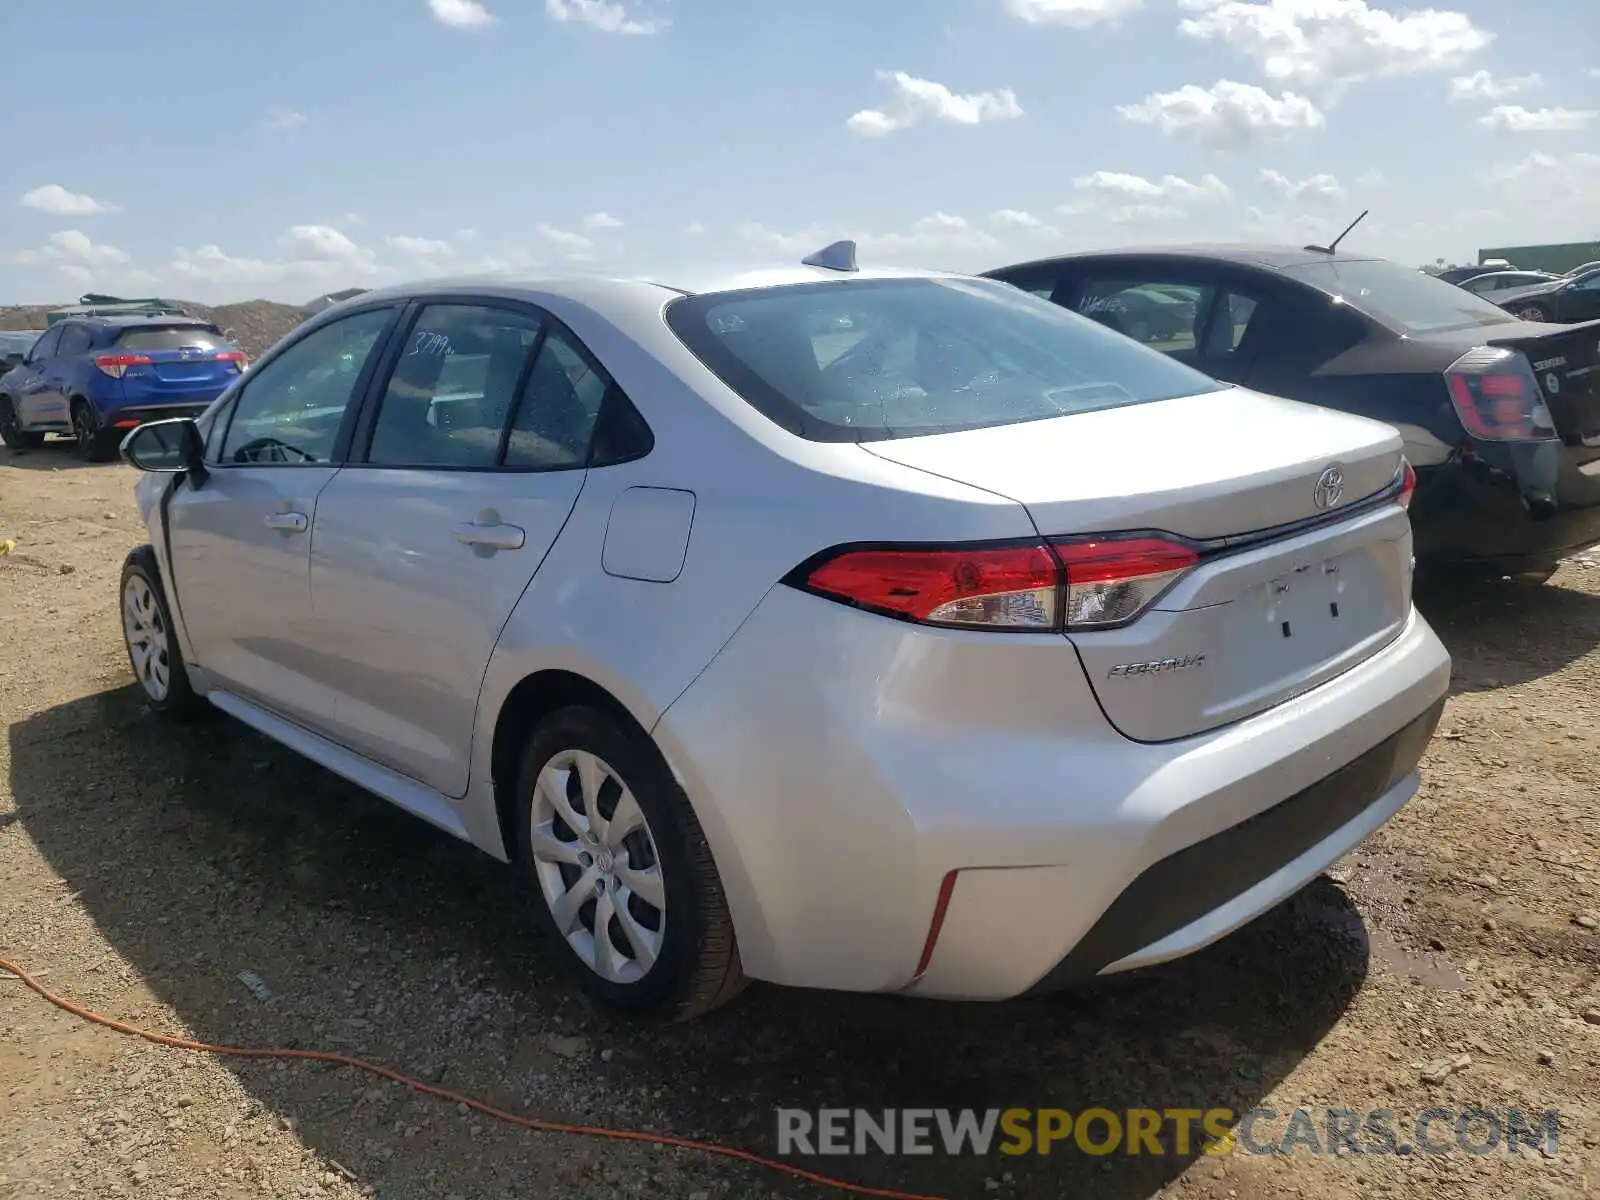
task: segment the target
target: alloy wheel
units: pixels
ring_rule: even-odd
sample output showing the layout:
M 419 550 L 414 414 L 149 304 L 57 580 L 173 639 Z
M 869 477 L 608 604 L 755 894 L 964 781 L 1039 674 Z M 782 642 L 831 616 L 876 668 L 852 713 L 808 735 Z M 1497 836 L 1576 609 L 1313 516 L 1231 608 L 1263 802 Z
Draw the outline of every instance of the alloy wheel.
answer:
M 647 974 L 661 953 L 667 920 L 665 886 L 654 834 L 634 795 L 615 770 L 593 753 L 568 749 L 553 755 L 539 772 L 532 797 L 531 846 L 539 886 L 555 925 L 579 959 L 600 978 L 618 984 L 635 983 Z
M 159 703 L 166 699 L 170 688 L 171 670 L 169 655 L 169 638 L 158 601 L 150 584 L 142 577 L 133 574 L 126 582 L 123 595 L 123 620 L 126 639 L 135 674 L 150 699 Z

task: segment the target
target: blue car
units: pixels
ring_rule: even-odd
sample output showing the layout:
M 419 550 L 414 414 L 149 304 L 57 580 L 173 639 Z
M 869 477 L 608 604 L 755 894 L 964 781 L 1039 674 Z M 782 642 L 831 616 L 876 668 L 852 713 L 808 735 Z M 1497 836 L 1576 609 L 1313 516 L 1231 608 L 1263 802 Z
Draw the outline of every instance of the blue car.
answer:
M 246 357 L 214 324 L 195 318 L 171 316 L 128 316 L 70 318 L 51 326 L 33 345 L 22 362 L 0 377 L 0 439 L 13 450 L 39 448 L 48 433 L 71 434 L 77 441 L 80 456 L 89 461 L 110 459 L 127 431 L 150 419 L 198 416 L 248 366 Z

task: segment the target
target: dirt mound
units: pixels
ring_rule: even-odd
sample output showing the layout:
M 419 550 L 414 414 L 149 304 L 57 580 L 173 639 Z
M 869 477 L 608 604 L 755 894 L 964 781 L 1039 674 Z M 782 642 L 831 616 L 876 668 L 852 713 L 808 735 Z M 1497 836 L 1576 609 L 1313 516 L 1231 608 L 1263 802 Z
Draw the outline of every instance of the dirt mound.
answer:
M 306 319 L 307 313 L 297 306 L 262 300 L 253 300 L 218 306 L 210 306 L 187 301 L 176 302 L 189 315 L 211 321 L 230 335 L 251 359 L 258 358 L 279 339 Z M 0 330 L 43 329 L 46 324 L 46 314 L 56 306 L 35 305 L 0 308 Z

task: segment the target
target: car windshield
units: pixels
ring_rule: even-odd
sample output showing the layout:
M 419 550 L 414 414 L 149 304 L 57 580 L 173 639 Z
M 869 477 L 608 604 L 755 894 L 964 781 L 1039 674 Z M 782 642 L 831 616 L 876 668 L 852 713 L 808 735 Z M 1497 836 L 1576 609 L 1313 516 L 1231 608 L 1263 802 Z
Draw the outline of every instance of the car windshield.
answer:
M 1517 319 L 1489 300 L 1424 273 L 1384 260 L 1332 260 L 1288 266 L 1283 272 L 1331 295 L 1349 305 L 1405 333 L 1424 333 L 1512 323 Z
M 1221 390 L 1217 381 L 1086 319 L 1003 283 L 967 278 L 913 278 L 830 282 L 705 294 L 673 300 L 664 314 L 670 328 L 722 381 L 771 420 L 798 435 L 816 441 L 870 441 L 1003 425 Z
M 213 351 L 231 349 L 230 345 L 217 330 L 201 326 L 181 326 L 159 327 L 140 326 L 124 329 L 115 341 L 118 348 L 133 351 L 158 351 L 191 348 Z

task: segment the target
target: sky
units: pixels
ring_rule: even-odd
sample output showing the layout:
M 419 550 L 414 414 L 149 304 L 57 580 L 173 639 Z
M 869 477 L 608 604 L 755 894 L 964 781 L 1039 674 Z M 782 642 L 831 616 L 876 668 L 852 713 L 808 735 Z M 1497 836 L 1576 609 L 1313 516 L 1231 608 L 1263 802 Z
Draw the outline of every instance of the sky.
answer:
M 325 0 L 0 0 L 0 303 L 60 302 L 91 290 L 216 302 L 260 297 L 301 303 L 333 289 L 468 272 L 589 273 L 661 277 L 709 262 L 790 262 L 836 238 L 855 237 L 862 261 L 974 271 L 1067 250 L 1185 241 L 1323 241 L 1370 209 L 1344 246 L 1410 263 L 1473 261 L 1480 247 L 1600 238 L 1600 31 L 1591 0 L 1435 0 L 1443 7 L 1408 10 L 1381 0 Z

